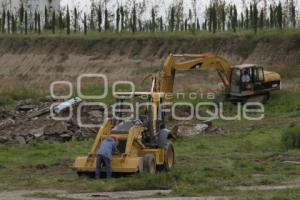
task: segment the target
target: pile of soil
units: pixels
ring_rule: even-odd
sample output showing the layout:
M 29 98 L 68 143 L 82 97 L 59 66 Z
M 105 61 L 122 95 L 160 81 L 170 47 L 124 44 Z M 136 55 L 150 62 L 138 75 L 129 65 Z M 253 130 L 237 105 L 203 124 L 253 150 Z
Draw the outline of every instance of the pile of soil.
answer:
M 20 101 L 14 109 L 10 109 L 0 108 L 0 143 L 5 144 L 25 144 L 30 143 L 36 140 L 43 140 L 63 142 L 74 140 L 82 140 L 92 138 L 94 138 L 99 128 L 97 127 L 83 127 L 78 124 L 76 109 L 76 104 L 73 110 L 73 116 L 68 120 L 59 121 L 51 117 L 50 112 L 50 107 L 53 101 L 43 100 L 35 103 L 30 100 Z M 102 111 L 92 107 L 84 107 L 82 118 L 83 123 L 96 125 L 100 124 L 99 117 L 101 119 Z M 67 115 L 70 113 L 64 113 L 63 115 Z
M 290 61 L 294 59 L 298 55 L 300 39 L 297 38 L 293 41 L 281 39 L 275 42 L 267 39 L 253 40 L 255 39 L 242 39 L 238 37 L 220 38 L 175 38 L 171 39 L 163 38 L 143 38 L 135 39 L 131 38 L 117 39 L 105 39 L 91 40 L 79 38 L 57 38 L 21 38 L 18 40 L 15 38 L 0 38 L 0 87 L 11 87 L 17 85 L 34 85 L 48 89 L 51 82 L 57 80 L 67 80 L 75 83 L 77 77 L 82 74 L 87 73 L 101 73 L 107 75 L 109 82 L 124 80 L 135 81 L 138 83 L 146 76 L 156 71 L 161 70 L 165 59 L 169 53 L 205 53 L 210 52 L 225 57 L 232 65 L 244 63 L 254 63 L 261 64 L 268 69 L 278 71 Z M 204 71 L 200 73 L 187 73 L 188 79 L 178 77 L 178 82 L 183 83 L 182 87 L 196 84 L 199 88 L 199 84 L 211 82 L 211 76 L 219 80 L 217 75 L 208 76 Z

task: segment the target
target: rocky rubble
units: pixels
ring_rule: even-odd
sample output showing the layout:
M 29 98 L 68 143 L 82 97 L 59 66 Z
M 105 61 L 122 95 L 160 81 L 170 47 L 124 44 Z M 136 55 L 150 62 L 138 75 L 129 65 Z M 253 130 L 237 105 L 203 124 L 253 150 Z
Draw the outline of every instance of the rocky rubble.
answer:
M 224 134 L 227 132 L 222 128 L 218 127 L 214 127 L 211 121 L 204 121 L 204 122 L 196 124 L 193 123 L 177 124 L 178 128 L 177 135 L 179 137 L 185 137 L 197 135 L 207 135 L 220 134 Z
M 77 109 L 79 104 L 72 105 L 72 117 L 67 120 L 61 120 L 53 119 L 50 110 L 52 103 L 61 103 L 47 98 L 36 103 L 30 100 L 22 101 L 19 102 L 14 109 L 10 109 L 0 108 L 0 144 L 26 144 L 38 140 L 46 140 L 52 142 L 62 142 L 94 138 L 100 127 L 93 127 L 93 128 L 80 125 L 77 117 L 78 116 Z M 224 134 L 225 130 L 224 129 L 212 126 L 212 122 L 208 121 L 203 123 L 193 124 L 177 124 L 177 137 L 184 137 L 202 134 Z M 103 112 L 99 107 L 90 105 L 91 106 L 84 106 L 82 112 L 80 122 L 84 124 L 100 125 L 103 114 Z M 57 115 L 56 117 L 65 117 L 69 115 L 70 110 L 66 110 Z
M 22 101 L 19 102 L 14 109 L 10 109 L 0 108 L 0 144 L 24 144 L 31 143 L 36 140 L 47 140 L 53 142 L 62 142 L 74 140 L 82 140 L 94 137 L 98 131 L 99 127 L 89 128 L 79 126 L 77 120 L 76 105 L 74 105 L 72 119 L 59 121 L 51 118 L 50 112 L 50 108 L 53 101 L 48 99 L 36 103 L 30 100 Z M 83 123 L 94 124 L 99 124 L 102 112 L 99 108 L 85 107 L 81 115 Z

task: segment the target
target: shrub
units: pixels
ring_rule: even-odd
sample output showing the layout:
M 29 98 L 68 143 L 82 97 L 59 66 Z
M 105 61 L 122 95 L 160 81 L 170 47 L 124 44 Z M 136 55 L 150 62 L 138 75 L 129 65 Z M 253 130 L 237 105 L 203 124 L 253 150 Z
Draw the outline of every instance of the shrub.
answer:
M 292 127 L 283 132 L 282 137 L 282 141 L 285 147 L 289 149 L 291 149 L 300 148 L 300 128 L 299 126 L 297 127 Z

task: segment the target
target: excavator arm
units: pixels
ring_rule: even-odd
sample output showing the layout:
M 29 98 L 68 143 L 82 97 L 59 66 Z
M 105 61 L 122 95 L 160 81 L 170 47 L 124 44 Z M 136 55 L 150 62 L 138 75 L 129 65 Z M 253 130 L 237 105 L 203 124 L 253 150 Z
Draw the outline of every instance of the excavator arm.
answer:
M 165 61 L 162 74 L 160 76 L 161 78 L 156 77 L 156 85 L 154 91 L 157 91 L 167 93 L 172 93 L 173 91 L 174 80 L 176 71 L 186 71 L 194 69 L 215 69 L 218 73 L 224 85 L 226 90 L 228 91 L 230 82 L 230 65 L 228 61 L 221 57 L 217 56 L 213 54 L 184 54 L 176 55 L 170 54 Z M 180 61 L 176 60 L 180 59 Z

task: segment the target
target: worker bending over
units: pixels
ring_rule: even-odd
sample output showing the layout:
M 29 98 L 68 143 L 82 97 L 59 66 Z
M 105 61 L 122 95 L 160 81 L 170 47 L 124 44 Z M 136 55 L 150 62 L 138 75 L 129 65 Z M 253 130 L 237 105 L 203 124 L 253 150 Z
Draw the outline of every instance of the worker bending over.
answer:
M 95 178 L 98 179 L 100 178 L 101 168 L 101 166 L 105 166 L 106 174 L 106 178 L 111 178 L 112 172 L 112 155 L 114 152 L 118 152 L 117 147 L 118 140 L 117 136 L 110 136 L 104 140 L 99 148 L 97 152 L 96 167 L 96 173 Z

